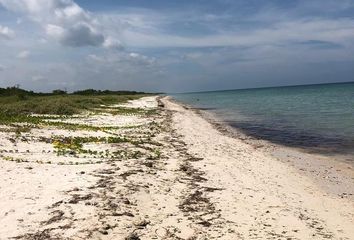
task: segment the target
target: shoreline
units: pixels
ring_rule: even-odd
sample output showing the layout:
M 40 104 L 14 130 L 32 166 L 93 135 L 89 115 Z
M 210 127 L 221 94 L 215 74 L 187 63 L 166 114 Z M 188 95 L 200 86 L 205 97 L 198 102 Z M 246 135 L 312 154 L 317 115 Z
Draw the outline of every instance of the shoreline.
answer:
M 170 101 L 181 106 L 186 109 L 194 112 L 206 120 L 216 129 L 224 135 L 232 138 L 239 139 L 252 146 L 256 149 L 294 167 L 297 171 L 306 176 L 310 177 L 313 181 L 327 192 L 337 196 L 348 198 L 354 201 L 354 186 L 353 182 L 354 178 L 354 169 L 352 159 L 348 159 L 349 155 L 338 154 L 330 155 L 313 150 L 299 147 L 289 146 L 279 144 L 263 139 L 250 136 L 240 130 L 225 123 L 214 114 L 203 109 L 194 108 L 194 107 L 180 102 L 168 96 L 168 101 Z M 339 177 L 344 183 L 339 186 L 336 181 Z
M 331 208 L 343 209 L 343 204 L 349 208 L 340 214 L 347 216 L 350 223 L 346 226 L 352 225 L 354 221 L 353 214 L 347 214 L 353 211 L 353 169 L 348 165 L 332 161 L 326 161 L 323 158 L 313 159 L 314 155 L 308 153 L 305 159 L 305 153 L 301 153 L 301 157 L 299 157 L 299 152 L 295 152 L 293 156 L 280 155 L 276 157 L 268 151 L 274 146 L 265 146 L 263 141 L 260 148 L 258 142 L 232 137 L 224 132 L 220 132 L 220 125 L 216 125 L 202 117 L 198 111 L 187 109 L 189 108 L 170 100 L 170 105 L 176 105 L 175 108 L 179 109 L 181 117 L 178 120 L 193 118 L 185 121 L 193 121 L 192 127 L 185 131 L 186 124 L 178 124 L 184 126 L 180 128 L 186 137 L 188 136 L 191 146 L 190 150 L 200 154 L 212 162 L 211 168 L 200 166 L 203 171 L 208 171 L 213 172 L 211 180 L 218 182 L 216 175 L 222 181 L 226 181 L 228 174 L 235 182 L 243 181 L 242 182 L 241 186 L 245 185 L 263 178 L 268 180 L 247 187 L 252 194 L 254 191 L 250 189 L 258 188 L 257 192 L 266 192 L 268 188 L 272 193 L 275 189 L 277 197 L 282 190 L 283 185 L 290 184 L 288 189 L 282 193 L 284 197 L 296 191 L 297 198 L 288 199 L 290 202 L 296 199 L 300 201 L 300 205 L 312 205 L 313 209 L 311 211 L 315 215 L 321 212 L 326 215 L 332 211 L 332 216 L 323 222 L 338 224 L 339 218 L 334 215 L 339 214 Z M 252 206 L 258 209 L 264 207 L 265 203 L 262 201 Z M 329 238 L 340 239 L 336 237 L 324 234 L 322 238 Z M 198 138 L 204 139 L 204 143 L 196 143 Z M 243 202 L 242 208 L 249 206 L 249 202 Z M 310 236 L 303 236 L 298 239 L 310 239 Z M 239 156 L 245 160 L 239 161 L 235 156 Z M 251 202 L 254 199 L 253 194 L 251 196 Z M 246 175 L 244 182 L 242 175 Z M 316 239 L 315 234 L 311 238 Z M 272 181 L 277 182 L 274 186 Z M 319 208 L 316 204 L 322 205 Z M 288 208 L 295 207 L 288 205 Z M 285 152 L 289 155 L 289 150 Z M 246 171 L 241 171 L 244 167 Z M 274 189 L 269 189 L 273 185 Z M 221 167 L 218 170 L 216 166 Z M 265 196 L 271 196 L 265 193 Z M 195 135 L 191 136 L 191 132 Z M 256 174 L 257 178 L 253 178 Z
M 351 195 L 341 195 L 328 191 L 281 156 L 276 158 L 257 145 L 227 135 L 196 112 L 179 105 L 164 96 L 146 97 L 117 106 L 106 106 L 103 113 L 86 114 L 60 120 L 60 125 L 39 125 L 19 134 L 10 126 L 1 126 L 5 132 L 0 132 L 0 173 L 3 177 L 0 182 L 0 223 L 3 227 L 0 231 L 0 239 L 21 239 L 25 240 L 44 239 L 70 240 L 89 239 L 109 240 L 114 239 L 222 239 L 227 240 L 242 239 L 350 239 L 354 234 L 354 203 Z M 337 172 L 338 176 L 334 183 L 330 177 L 329 184 L 322 179 L 322 171 L 318 176 L 321 181 L 337 191 L 343 191 L 343 187 L 353 187 L 342 177 L 344 172 Z M 128 114 L 117 113 L 116 107 L 125 107 Z M 312 167 L 304 164 L 303 169 L 310 172 Z M 66 122 L 71 124 L 69 129 L 65 128 Z M 333 168 L 328 174 L 339 169 Z M 346 171 L 353 173 L 352 169 Z
M 235 121 L 231 118 L 224 107 L 213 108 L 214 104 L 206 99 L 204 100 L 209 104 L 204 104 L 201 102 L 192 102 L 195 100 L 187 98 L 184 100 L 179 100 L 178 96 L 171 95 L 170 97 L 177 103 L 185 106 L 189 109 L 197 112 L 214 124 L 220 125 L 220 129 L 225 130 L 226 133 L 237 137 L 248 138 L 254 140 L 262 140 L 268 144 L 285 147 L 307 153 L 312 153 L 333 158 L 340 161 L 345 162 L 354 166 L 354 154 L 353 141 L 340 135 L 334 135 L 316 133 L 310 130 L 304 133 L 305 130 L 298 129 L 296 130 L 289 130 L 286 128 L 273 127 L 268 124 L 263 124 L 259 122 L 255 124 L 249 124 L 247 119 L 245 125 L 243 122 Z M 225 118 L 222 114 L 229 116 Z M 241 114 L 240 118 L 245 117 Z M 294 126 L 289 128 L 291 129 L 295 127 Z M 233 118 L 238 119 L 238 117 Z

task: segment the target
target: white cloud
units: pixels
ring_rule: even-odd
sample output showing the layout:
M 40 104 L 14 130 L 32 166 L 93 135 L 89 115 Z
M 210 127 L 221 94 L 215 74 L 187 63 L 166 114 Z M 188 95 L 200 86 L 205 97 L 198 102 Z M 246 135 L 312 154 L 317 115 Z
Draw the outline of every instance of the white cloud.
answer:
M 43 76 L 41 75 L 34 75 L 36 76 L 32 76 L 32 81 L 35 82 L 39 82 L 47 79 Z
M 238 15 L 223 14 L 219 15 L 205 14 L 198 12 L 198 9 L 184 12 L 174 11 L 169 12 L 148 10 L 144 9 L 125 9 L 113 12 L 105 12 L 98 15 L 99 20 L 109 29 L 114 33 L 118 32 L 121 40 L 129 47 L 137 48 L 196 47 L 251 46 L 273 44 L 275 45 L 300 41 L 316 40 L 323 41 L 332 41 L 336 43 L 351 42 L 354 37 L 354 19 L 349 17 L 313 16 L 309 14 L 304 14 L 299 12 L 310 12 L 309 7 L 304 7 L 308 1 L 305 1 L 298 4 L 298 8 L 285 11 L 281 9 L 273 7 L 267 7 L 246 16 L 238 17 Z M 322 11 L 321 0 L 316 0 L 316 10 Z M 343 5 L 334 0 L 322 0 L 327 3 Z M 347 9 L 348 1 L 342 0 L 347 2 L 345 9 Z M 114 28 L 118 26 L 118 31 Z
M 22 59 L 26 59 L 30 56 L 30 52 L 27 50 L 25 50 L 23 51 L 19 53 L 18 52 L 17 58 Z
M 78 5 L 72 0 L 0 0 L 6 8 L 17 13 L 13 18 L 5 19 L 6 23 L 20 16 L 19 25 L 9 25 L 21 38 L 5 42 L 7 46 L 3 47 L 0 62 L 6 65 L 8 70 L 1 72 L 0 78 L 3 82 L 9 81 L 33 88 L 50 88 L 61 85 L 76 88 L 131 88 L 142 89 L 179 88 L 184 81 L 187 85 L 199 82 L 201 87 L 205 82 L 217 82 L 214 86 L 219 87 L 217 79 L 245 79 L 245 80 L 262 79 L 273 68 L 282 69 L 294 65 L 325 62 L 353 62 L 354 36 L 354 19 L 340 15 L 333 17 L 327 16 L 328 10 L 325 6 L 326 14 L 311 14 L 315 10 L 321 13 L 322 9 L 316 6 L 303 9 L 305 2 L 312 5 L 315 1 L 319 3 L 331 1 L 335 7 L 338 0 L 301 0 L 300 9 L 280 9 L 271 5 L 249 14 L 230 10 L 219 14 L 206 13 L 198 7 L 184 11 L 171 9 L 158 11 L 138 8 L 119 8 L 106 11 L 89 12 Z M 63 48 L 59 45 L 75 47 L 94 46 L 99 48 L 90 48 L 74 51 L 70 48 Z M 17 52 L 19 58 L 27 58 L 36 52 L 36 57 L 28 61 L 21 61 L 13 57 Z M 123 42 L 126 47 L 124 51 L 119 51 Z M 313 72 L 320 72 L 323 68 L 314 68 Z M 88 57 L 83 61 L 78 61 L 84 56 Z M 110 51 L 106 49 L 117 49 L 118 51 Z M 294 76 L 284 74 L 285 78 Z M 338 46 L 337 48 L 323 47 L 330 46 Z M 163 78 L 160 73 L 167 73 Z M 331 65 L 324 65 L 331 69 Z
M 48 24 L 45 28 L 47 35 L 51 37 L 57 38 L 61 38 L 64 34 L 65 30 L 61 26 L 50 24 Z
M 136 62 L 137 63 L 148 65 L 153 64 L 157 61 L 155 60 L 157 59 L 149 57 L 144 55 L 132 52 L 132 53 L 129 54 L 130 58 Z
M 89 54 L 87 58 L 90 62 L 92 60 L 93 61 L 100 62 L 104 62 L 105 60 L 105 59 L 94 54 L 90 54 L 90 56 Z
M 107 38 L 106 38 L 103 44 L 104 47 L 110 49 L 123 49 L 123 45 L 122 44 L 119 40 L 109 37 Z
M 0 72 L 5 70 L 7 68 L 5 66 L 0 64 Z
M 79 23 L 65 30 L 60 36 L 59 41 L 64 45 L 73 47 L 90 46 L 101 46 L 103 45 L 105 40 L 104 36 L 89 25 L 85 23 Z
M 341 19 L 330 20 L 326 19 L 300 20 L 291 20 L 280 23 L 276 23 L 260 29 L 245 30 L 230 32 L 224 31 L 213 34 L 198 36 L 184 36 L 173 34 L 167 34 L 162 31 L 159 32 L 147 33 L 138 29 L 128 29 L 122 34 L 131 47 L 212 47 L 235 46 L 252 46 L 272 44 L 272 45 L 288 43 L 299 41 L 317 40 L 338 43 L 350 43 L 354 37 L 354 19 Z
M 7 27 L 1 26 L 0 24 L 0 40 L 1 38 L 6 39 L 10 39 L 14 37 L 14 31 Z
M 137 71 L 139 70 L 135 68 L 138 65 L 142 67 L 153 67 L 157 66 L 157 61 L 155 58 L 146 56 L 146 55 L 135 53 L 117 52 L 119 53 L 114 54 L 104 55 L 100 56 L 93 54 L 88 55 L 87 59 L 91 62 L 95 62 L 96 64 L 111 65 L 112 67 L 121 68 L 130 68 L 134 69 Z
M 117 43 L 118 41 L 107 35 L 106 37 L 99 22 L 91 13 L 83 9 L 72 0 L 0 0 L 0 4 L 9 10 L 16 12 L 20 12 L 39 24 L 42 25 L 47 35 L 57 41 L 66 46 L 76 47 L 89 46 L 96 46 L 113 48 L 117 48 Z

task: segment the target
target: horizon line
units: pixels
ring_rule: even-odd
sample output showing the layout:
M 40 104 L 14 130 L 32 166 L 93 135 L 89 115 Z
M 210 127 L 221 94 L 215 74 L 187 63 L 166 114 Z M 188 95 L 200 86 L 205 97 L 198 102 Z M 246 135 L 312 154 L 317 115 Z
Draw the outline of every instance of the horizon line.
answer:
M 324 83 L 316 83 L 306 84 L 288 85 L 273 86 L 263 87 L 257 87 L 239 88 L 227 89 L 213 90 L 199 91 L 185 92 L 169 93 L 165 93 L 168 94 L 187 94 L 202 93 L 221 92 L 231 91 L 242 90 L 248 90 L 265 89 L 274 88 L 293 87 L 310 86 L 325 85 L 344 84 L 349 84 L 354 83 L 354 79 L 353 81 L 338 82 Z

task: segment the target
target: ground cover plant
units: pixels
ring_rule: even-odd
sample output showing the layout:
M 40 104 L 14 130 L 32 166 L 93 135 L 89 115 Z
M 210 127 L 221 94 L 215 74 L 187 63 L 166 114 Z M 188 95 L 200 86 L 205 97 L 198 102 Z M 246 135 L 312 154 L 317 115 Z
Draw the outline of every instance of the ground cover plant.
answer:
M 5 124 L 16 122 L 27 122 L 35 124 L 43 122 L 43 120 L 48 119 L 59 118 L 65 116 L 71 116 L 75 114 L 79 114 L 84 111 L 105 112 L 109 109 L 112 114 L 123 114 L 146 113 L 140 109 L 128 109 L 120 108 L 112 109 L 107 106 L 110 105 L 123 103 L 129 100 L 133 100 L 150 94 L 138 92 L 118 91 L 107 91 L 85 90 L 69 94 L 63 91 L 56 90 L 51 93 L 36 93 L 14 87 L 12 88 L 0 88 L 0 123 Z M 31 114 L 39 114 L 58 115 L 56 116 L 34 116 Z
M 15 150 L 0 149 L 0 157 L 4 160 L 22 163 L 27 162 L 33 162 L 41 164 L 75 165 L 88 164 L 98 164 L 102 162 L 129 159 L 137 159 L 144 157 L 151 160 L 155 160 L 161 158 L 160 145 L 152 139 L 161 129 L 154 119 L 157 113 L 157 109 L 125 107 L 121 105 L 129 100 L 134 100 L 151 94 L 130 92 L 93 91 L 89 90 L 70 94 L 58 90 L 50 94 L 35 93 L 16 88 L 0 89 L 0 132 L 9 133 L 9 137 L 4 138 Z M 138 124 L 128 124 L 120 126 L 96 125 L 89 122 L 98 115 L 102 118 L 109 116 L 137 115 L 139 118 L 152 119 L 142 126 Z M 47 135 L 33 136 L 33 129 L 55 131 L 61 129 L 70 133 L 81 131 L 101 132 L 104 136 L 79 135 L 75 136 L 57 135 L 51 133 Z M 39 142 L 51 145 L 41 152 L 43 154 L 25 148 L 19 150 L 17 144 L 27 144 L 31 142 Z M 26 156 L 33 156 L 34 153 L 36 157 L 28 160 Z M 55 157 L 61 157 L 58 162 Z

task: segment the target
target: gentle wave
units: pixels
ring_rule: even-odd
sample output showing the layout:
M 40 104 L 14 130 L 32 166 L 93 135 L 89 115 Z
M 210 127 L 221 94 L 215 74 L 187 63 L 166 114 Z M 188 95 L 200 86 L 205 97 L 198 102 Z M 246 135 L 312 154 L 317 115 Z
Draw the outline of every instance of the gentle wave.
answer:
M 197 93 L 175 94 L 171 96 L 181 102 L 203 110 L 209 111 L 233 127 L 240 129 L 245 133 L 254 137 L 268 140 L 280 144 L 300 147 L 321 149 L 336 152 L 350 152 L 354 153 L 354 83 L 343 83 L 341 84 L 330 84 L 284 87 L 256 89 L 221 91 Z

